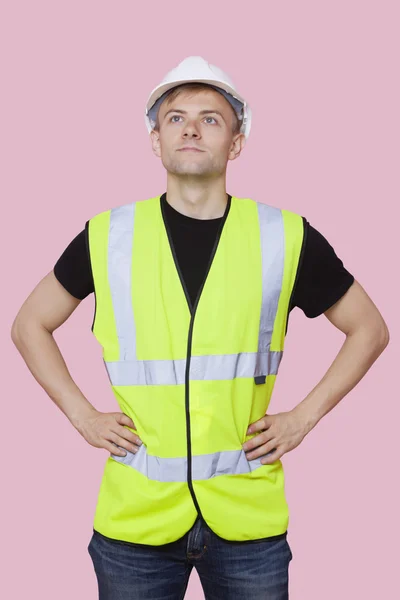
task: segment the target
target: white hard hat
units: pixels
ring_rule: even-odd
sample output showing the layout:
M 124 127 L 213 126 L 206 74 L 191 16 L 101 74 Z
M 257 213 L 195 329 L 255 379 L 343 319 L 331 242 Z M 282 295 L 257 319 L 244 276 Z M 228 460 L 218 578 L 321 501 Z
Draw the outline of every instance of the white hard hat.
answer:
M 186 58 L 176 67 L 167 73 L 163 80 L 157 87 L 152 90 L 147 102 L 145 112 L 145 121 L 149 134 L 155 125 L 155 120 L 159 107 L 167 93 L 177 86 L 185 83 L 196 82 L 208 84 L 221 93 L 231 104 L 242 123 L 240 131 L 245 134 L 246 139 L 250 133 L 251 123 L 251 109 L 245 100 L 237 91 L 231 79 L 219 68 L 209 63 L 200 56 L 191 56 Z

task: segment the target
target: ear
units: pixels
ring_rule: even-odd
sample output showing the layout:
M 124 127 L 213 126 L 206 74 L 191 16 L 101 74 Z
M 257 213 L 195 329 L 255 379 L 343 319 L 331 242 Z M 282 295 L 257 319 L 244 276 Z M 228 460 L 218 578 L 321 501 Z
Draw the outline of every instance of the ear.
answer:
M 160 138 L 159 132 L 153 129 L 152 131 L 151 129 L 150 135 L 152 147 L 154 153 L 157 157 L 161 157 Z
M 233 160 L 237 158 L 240 154 L 244 147 L 246 142 L 246 139 L 244 133 L 240 133 L 236 135 L 233 138 L 230 150 L 228 156 L 228 160 Z

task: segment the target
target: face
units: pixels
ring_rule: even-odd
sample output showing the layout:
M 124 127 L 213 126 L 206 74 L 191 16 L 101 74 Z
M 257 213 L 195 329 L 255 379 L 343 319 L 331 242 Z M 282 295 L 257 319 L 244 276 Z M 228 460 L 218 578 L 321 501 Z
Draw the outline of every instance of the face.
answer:
M 169 173 L 202 177 L 218 176 L 226 171 L 227 161 L 238 157 L 245 143 L 245 137 L 243 133 L 233 134 L 234 112 L 228 101 L 221 94 L 214 90 L 200 90 L 195 92 L 183 90 L 169 105 L 167 97 L 161 105 L 158 114 L 159 130 L 150 132 L 153 150 L 156 156 L 160 157 L 165 168 Z

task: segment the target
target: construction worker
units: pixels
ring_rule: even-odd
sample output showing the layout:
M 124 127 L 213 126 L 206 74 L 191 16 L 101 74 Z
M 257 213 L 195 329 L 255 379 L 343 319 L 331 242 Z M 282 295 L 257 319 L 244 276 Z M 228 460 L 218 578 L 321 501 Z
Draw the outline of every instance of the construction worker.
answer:
M 358 383 L 389 342 L 388 329 L 378 309 L 320 232 L 299 214 L 265 203 L 263 199 L 238 198 L 226 192 L 227 161 L 240 157 L 251 128 L 251 109 L 225 72 L 197 56 L 184 59 L 150 94 L 144 115 L 154 154 L 160 158 L 167 173 L 166 191 L 158 196 L 117 205 L 93 216 L 26 300 L 13 323 L 12 338 L 35 378 L 89 444 L 108 451 L 88 550 L 93 562 L 101 600 L 178 600 L 184 597 L 192 567 L 196 568 L 207 600 L 283 600 L 288 598 L 288 568 L 293 555 L 287 539 L 288 516 L 281 456 L 298 446 L 315 425 Z M 282 358 L 290 311 L 297 305 L 310 319 L 322 314 L 347 337 L 326 375 L 307 396 L 289 412 L 266 414 Z M 91 330 L 103 348 L 103 360 L 120 412 L 101 413 L 87 400 L 71 378 L 52 334 L 92 291 L 97 302 Z M 301 352 L 308 351 L 305 340 Z

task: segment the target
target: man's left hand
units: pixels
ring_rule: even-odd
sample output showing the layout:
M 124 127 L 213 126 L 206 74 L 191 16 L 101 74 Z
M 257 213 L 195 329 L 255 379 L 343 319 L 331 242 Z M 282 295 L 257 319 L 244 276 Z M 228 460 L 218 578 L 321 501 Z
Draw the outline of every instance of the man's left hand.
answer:
M 260 431 L 262 432 L 243 444 L 243 448 L 246 452 L 246 459 L 251 460 L 263 456 L 261 460 L 261 464 L 270 464 L 280 459 L 282 455 L 298 446 L 308 432 L 308 430 L 299 415 L 293 411 L 279 413 L 272 415 L 266 415 L 259 420 L 251 424 L 247 431 L 247 435 Z

